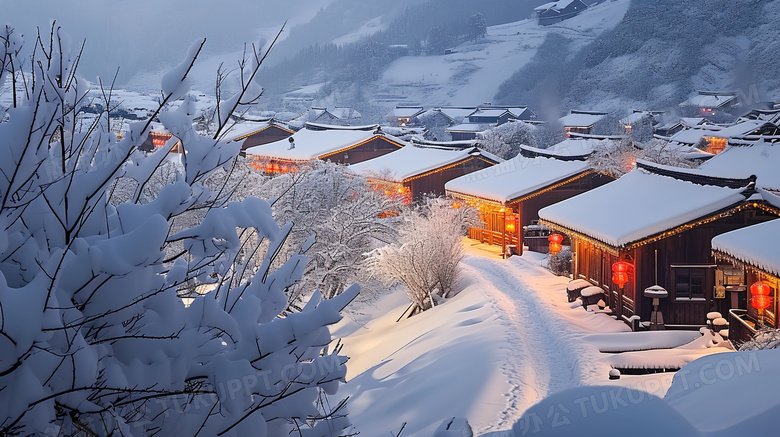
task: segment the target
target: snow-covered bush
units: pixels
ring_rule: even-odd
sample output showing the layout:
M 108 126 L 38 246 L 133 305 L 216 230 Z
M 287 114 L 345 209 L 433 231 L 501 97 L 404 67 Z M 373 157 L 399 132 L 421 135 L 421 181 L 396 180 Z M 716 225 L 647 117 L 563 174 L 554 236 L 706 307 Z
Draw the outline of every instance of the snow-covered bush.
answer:
M 749 340 L 744 342 L 739 348 L 740 351 L 764 350 L 769 349 L 777 349 L 780 345 L 780 329 L 775 329 L 766 327 L 761 329 Z
M 288 244 L 279 257 L 283 261 L 296 254 L 297 247 L 307 244 L 306 255 L 311 258 L 302 281 L 287 290 L 290 300 L 290 310 L 299 311 L 299 305 L 309 297 L 314 289 L 319 289 L 327 299 L 342 293 L 351 283 L 372 284 L 367 274 L 367 253 L 379 246 L 395 238 L 397 215 L 403 205 L 399 200 L 388 197 L 383 192 L 372 189 L 366 180 L 346 171 L 346 166 L 328 162 L 317 161 L 299 171 L 280 175 L 268 181 L 262 188 L 274 199 L 273 208 L 277 220 L 296 223 L 288 239 Z
M 521 145 L 536 146 L 536 141 L 534 136 L 536 128 L 530 124 L 519 121 L 510 122 L 488 129 L 481 134 L 481 144 L 483 149 L 504 159 L 511 159 L 518 155 Z
M 424 204 L 403 213 L 397 241 L 373 251 L 370 260 L 371 271 L 387 284 L 399 283 L 403 284 L 409 297 L 419 310 L 425 310 L 432 307 L 437 297 L 446 298 L 452 291 L 457 275 L 458 265 L 463 255 L 462 239 L 466 229 L 477 219 L 474 210 L 470 208 L 454 208 L 452 202 L 446 199 L 435 198 L 427 200 Z
M 550 257 L 549 262 L 549 268 L 555 275 L 562 276 L 567 276 L 571 274 L 572 255 L 572 251 L 569 247 L 565 247 L 559 252 L 555 255 Z
M 300 279 L 308 259 L 299 252 L 277 268 L 271 267 L 293 224 L 279 226 L 273 219 L 270 204 L 256 198 L 230 203 L 230 196 L 207 188 L 207 180 L 221 168 L 230 168 L 240 147 L 200 136 L 193 130 L 191 104 L 186 100 L 175 110 L 166 110 L 168 104 L 187 92 L 186 78 L 204 43 L 194 45 L 181 65 L 164 76 L 160 106 L 154 114 L 184 145 L 180 172 L 154 195 L 144 194 L 149 181 L 169 156 L 173 141 L 148 156 L 137 149 L 147 137 L 152 118 L 132 124 L 121 140 L 107 130 L 109 113 L 102 113 L 90 130 L 74 130 L 87 89 L 76 73 L 80 50 L 71 51 L 69 39 L 54 25 L 51 34 L 34 42 L 29 59 L 22 63 L 13 47 L 20 43 L 9 27 L 0 37 L 0 85 L 7 79 L 24 91 L 14 96 L 6 121 L 0 123 L 0 420 L 0 435 L 286 435 L 292 432 L 318 436 L 338 434 L 349 425 L 341 404 L 329 406 L 322 396 L 334 392 L 345 375 L 345 358 L 322 349 L 331 341 L 328 326 L 340 319 L 339 311 L 357 294 L 357 286 L 328 302 L 316 294 L 299 314 L 280 318 L 288 303 L 284 291 Z M 251 81 L 263 53 L 254 53 L 242 77 L 241 91 L 223 102 L 220 124 L 242 103 L 254 100 Z M 136 180 L 135 191 L 123 202 L 110 201 L 120 178 Z M 197 281 L 213 291 L 182 300 L 177 290 L 188 281 Z M 173 228 L 177 219 L 200 208 L 203 212 L 197 223 Z M 21 65 L 32 66 L 23 76 Z M 251 259 L 260 259 L 253 269 Z

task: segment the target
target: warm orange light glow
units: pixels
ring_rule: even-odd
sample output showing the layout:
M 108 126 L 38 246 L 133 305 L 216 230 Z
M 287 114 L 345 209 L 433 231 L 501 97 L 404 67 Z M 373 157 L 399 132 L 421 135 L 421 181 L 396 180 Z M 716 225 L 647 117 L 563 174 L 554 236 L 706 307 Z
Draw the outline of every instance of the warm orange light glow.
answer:
M 562 249 L 562 245 L 558 243 L 550 243 L 549 246 L 549 251 L 552 256 L 554 256 L 558 254 Z
M 723 151 L 726 147 L 728 143 L 728 138 L 712 137 L 705 137 L 705 140 L 708 142 L 706 151 L 713 154 L 717 154 Z
M 561 244 L 563 241 L 563 236 L 559 234 L 552 234 L 548 236 L 548 241 L 551 243 Z
M 754 295 L 751 300 L 751 304 L 756 310 L 762 311 L 770 307 L 772 298 L 770 296 L 762 295 Z
M 629 281 L 629 277 L 628 273 L 624 272 L 614 272 L 612 276 L 612 282 L 622 288 Z
M 612 277 L 612 282 L 622 288 L 625 284 L 629 282 L 629 273 L 632 267 L 629 263 L 621 261 L 613 264 L 612 267 L 613 274 Z
M 758 295 L 769 296 L 771 293 L 771 288 L 766 282 L 760 281 L 755 283 L 750 287 L 751 295 L 754 296 L 760 296 Z
M 510 222 L 506 224 L 506 228 L 507 232 L 512 233 L 514 233 L 516 229 L 516 227 L 514 223 L 512 222 Z

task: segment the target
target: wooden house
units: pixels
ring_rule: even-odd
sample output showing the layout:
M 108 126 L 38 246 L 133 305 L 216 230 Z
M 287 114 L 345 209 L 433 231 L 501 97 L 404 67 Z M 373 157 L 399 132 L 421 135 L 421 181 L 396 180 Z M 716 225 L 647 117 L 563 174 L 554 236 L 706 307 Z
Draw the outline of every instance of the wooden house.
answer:
M 485 131 L 488 127 L 488 125 L 471 123 L 463 123 L 458 125 L 452 126 L 446 129 L 446 133 L 450 135 L 452 141 L 468 141 L 475 140 L 481 132 Z
M 699 117 L 712 118 L 723 114 L 732 115 L 741 106 L 736 92 L 721 92 L 699 91 L 696 95 L 678 105 L 683 115 L 690 117 Z
M 593 190 L 543 209 L 539 213 L 542 224 L 568 236 L 572 242 L 573 261 L 572 270 L 574 277 L 584 279 L 603 289 L 604 298 L 616 316 L 635 327 L 651 327 L 699 328 L 706 323 L 708 311 L 728 312 L 728 303 L 723 296 L 714 293 L 716 265 L 710 250 L 710 241 L 717 235 L 774 218 L 780 213 L 779 209 L 756 196 L 755 176 L 737 179 L 712 176 L 700 170 L 685 170 L 638 161 L 636 169 L 615 181 Z M 627 275 L 625 284 L 617 285 L 612 271 L 616 268 Z M 647 289 L 658 284 L 669 294 L 664 298 Z
M 477 107 L 471 106 L 441 106 L 443 107 L 435 108 L 453 120 L 452 124 L 459 124 L 468 121 L 468 116 L 478 109 Z
M 580 0 L 561 0 L 558 1 L 547 3 L 535 8 L 538 22 L 541 25 L 549 25 L 554 24 L 575 16 L 587 9 L 589 6 Z
M 301 164 L 317 159 L 346 164 L 354 164 L 392 152 L 404 146 L 403 142 L 382 132 L 377 125 L 355 127 L 333 126 L 307 123 L 305 128 L 286 139 L 263 145 L 252 147 L 246 150 L 246 155 L 255 160 L 257 168 L 269 173 L 296 171 Z
M 608 114 L 604 112 L 590 111 L 572 110 L 571 113 L 563 117 L 559 120 L 561 125 L 563 126 L 567 134 L 572 133 L 589 134 L 593 134 L 594 127 L 605 118 Z
M 244 152 L 251 147 L 267 144 L 286 139 L 295 133 L 291 128 L 282 123 L 276 121 L 272 119 L 262 121 L 245 121 L 239 122 L 232 126 L 219 138 L 226 142 L 241 142 L 241 151 Z
M 417 106 L 397 105 L 386 117 L 391 125 L 404 127 L 408 126 L 412 127 L 417 125 L 417 117 L 425 112 L 423 106 Z
M 351 172 L 368 178 L 373 185 L 396 197 L 400 193 L 407 202 L 418 199 L 427 194 L 442 195 L 445 191 L 445 184 L 451 180 L 495 165 L 503 160 L 497 157 L 474 147 L 463 149 L 409 145 L 401 149 L 348 167 Z
M 508 245 L 516 246 L 518 254 L 523 252 L 523 228 L 538 219 L 538 211 L 544 207 L 588 191 L 613 179 L 595 172 L 586 159 L 592 148 L 579 154 L 572 152 L 576 145 L 571 145 L 568 151 L 557 153 L 523 146 L 521 154 L 494 167 L 476 172 L 450 181 L 445 186 L 447 194 L 479 209 L 483 226 L 469 230 L 469 236 L 480 241 L 502 246 L 504 254 Z M 531 250 L 547 252 L 547 240 L 542 241 L 525 241 Z M 580 145 L 586 147 L 586 141 Z
M 778 321 L 780 281 L 780 253 L 777 249 L 780 245 L 780 219 L 767 222 L 740 229 L 719 235 L 712 239 L 712 250 L 716 265 L 716 293 L 724 294 L 729 303 L 729 313 L 721 315 L 729 321 L 730 338 L 737 341 L 747 340 L 762 327 L 780 328 L 780 319 Z M 751 287 L 760 281 L 769 287 L 769 298 L 768 307 L 752 301 Z
M 487 108 L 480 108 L 476 110 L 468 116 L 468 122 L 476 124 L 490 124 L 498 126 L 508 122 L 516 117 L 514 114 L 507 109 L 486 107 Z

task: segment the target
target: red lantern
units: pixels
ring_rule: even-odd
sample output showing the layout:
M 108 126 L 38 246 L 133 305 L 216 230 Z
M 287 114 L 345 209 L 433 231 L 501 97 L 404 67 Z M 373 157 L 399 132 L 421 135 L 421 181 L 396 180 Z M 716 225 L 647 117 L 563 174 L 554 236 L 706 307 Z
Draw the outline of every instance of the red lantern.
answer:
M 753 284 L 750 289 L 752 296 L 758 296 L 760 295 L 765 296 L 769 296 L 771 293 L 771 288 L 766 282 L 760 281 Z
M 625 273 L 627 274 L 630 270 L 631 266 L 630 264 L 626 262 L 620 261 L 621 262 L 617 262 L 612 265 L 612 271 L 616 273 L 621 272 L 621 273 Z
M 549 250 L 552 256 L 554 256 L 562 250 L 562 245 L 558 243 L 550 243 L 549 246 Z
M 622 288 L 629 280 L 629 276 L 627 272 L 614 272 L 612 276 L 612 282 Z
M 551 234 L 550 236 L 549 234 L 548 241 L 551 243 L 555 243 L 560 245 L 563 241 L 563 236 L 559 234 Z
M 764 295 L 753 295 L 751 302 L 752 306 L 757 310 L 762 311 L 770 307 L 772 299 L 770 296 Z

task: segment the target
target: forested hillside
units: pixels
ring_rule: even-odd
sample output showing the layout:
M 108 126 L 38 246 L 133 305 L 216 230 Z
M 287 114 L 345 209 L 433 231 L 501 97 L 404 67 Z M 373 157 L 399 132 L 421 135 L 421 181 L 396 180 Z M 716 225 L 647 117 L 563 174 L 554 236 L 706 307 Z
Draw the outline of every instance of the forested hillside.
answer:
M 660 108 L 674 105 L 697 90 L 740 90 L 750 100 L 777 98 L 780 85 L 780 69 L 773 59 L 780 43 L 777 24 L 780 20 L 779 1 L 744 1 L 714 0 L 706 2 L 682 2 L 674 0 L 634 1 L 621 23 L 578 52 L 572 53 L 569 39 L 556 33 L 550 33 L 532 61 L 501 86 L 496 100 L 507 102 L 526 102 L 532 105 L 544 105 L 553 100 L 559 100 L 562 107 L 588 107 L 602 109 L 614 109 L 627 106 Z

